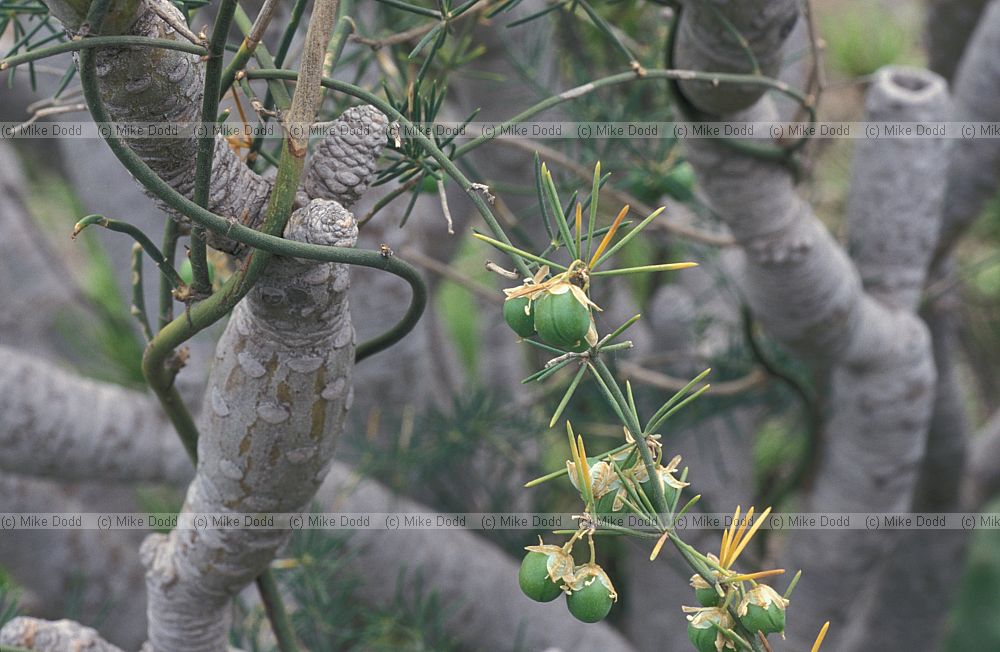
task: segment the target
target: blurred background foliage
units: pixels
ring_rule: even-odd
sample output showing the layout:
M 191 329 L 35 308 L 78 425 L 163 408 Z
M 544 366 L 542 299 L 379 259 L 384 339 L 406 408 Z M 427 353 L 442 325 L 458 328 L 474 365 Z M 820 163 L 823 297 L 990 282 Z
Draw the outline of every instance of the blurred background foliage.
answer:
M 352 415 L 360 435 L 345 441 L 342 456 L 391 488 L 443 511 L 560 511 L 577 509 L 578 497 L 567 483 L 549 483 L 529 492 L 522 482 L 566 464 L 563 430 L 545 427 L 552 409 L 566 380 L 561 374 L 526 398 L 492 382 L 491 370 L 479 353 L 486 344 L 485 328 L 500 319 L 499 307 L 486 308 L 468 284 L 443 279 L 437 286 L 433 302 L 469 383 L 460 393 L 431 404 Z M 377 73 L 396 106 L 413 109 L 412 97 L 423 97 L 424 118 L 434 118 L 437 101 L 447 101 L 447 84 L 463 77 L 526 85 L 541 99 L 551 94 L 535 67 L 543 48 L 553 49 L 566 88 L 627 69 L 628 61 L 615 39 L 648 67 L 659 67 L 669 24 L 661 18 L 664 6 L 653 2 L 594 3 L 599 15 L 614 27 L 612 38 L 582 11 L 559 9 L 538 20 L 555 20 L 554 43 L 539 43 L 533 48 L 503 46 L 516 79 L 476 69 L 485 47 L 475 39 L 475 19 L 458 22 L 445 39 L 409 58 L 412 43 L 371 52 L 362 48 L 347 51 L 337 70 L 352 70 L 353 82 Z M 458 650 L 440 627 L 440 612 L 448 609 L 447 597 L 422 593 L 418 568 L 398 582 L 396 601 L 382 609 L 362 608 L 354 590 L 364 578 L 344 564 L 344 533 L 297 532 L 285 555 L 293 563 L 277 576 L 288 591 L 302 640 L 310 650 Z M 99 233 L 87 230 L 73 248 L 66 237 L 83 208 L 59 169 L 24 151 L 30 213 L 79 296 L 80 311 L 62 317 L 68 346 L 89 355 L 79 358 L 81 373 L 132 387 L 143 386 L 139 365 L 143 345 L 129 315 L 127 293 L 116 283 L 114 269 L 128 261 L 110 259 Z M 759 493 L 768 496 L 807 454 L 811 419 L 800 392 L 809 385 L 793 360 L 765 340 L 752 347 L 745 329 L 734 328 L 722 353 L 703 363 L 714 368 L 713 383 L 743 377 L 764 358 L 788 376 L 732 397 L 705 396 L 669 422 L 663 441 L 669 445 L 671 431 L 695 428 L 700 420 L 746 405 L 761 406 L 767 415 L 756 432 L 753 458 Z M 833 0 L 816 4 L 829 77 L 819 118 L 836 121 L 861 117 L 865 77 L 888 63 L 922 64 L 920 10 L 918 3 Z M 983 390 L 969 407 L 978 420 L 999 406 L 1000 393 L 1000 201 L 995 201 L 962 244 L 959 254 L 965 372 Z M 693 189 L 690 169 L 671 139 L 568 139 L 542 141 L 588 171 L 599 159 L 617 191 L 649 203 L 705 213 Z M 949 650 L 1000 649 L 1000 532 L 980 531 L 973 538 L 960 598 L 953 607 Z M 617 121 L 643 116 L 662 121 L 670 120 L 669 98 L 664 84 L 615 85 L 559 107 L 569 121 Z M 810 145 L 809 175 L 802 189 L 834 232 L 839 232 L 849 176 L 851 140 L 823 140 Z M 596 390 L 584 384 L 566 414 L 577 430 L 615 445 L 622 437 Z M 637 238 L 620 253 L 629 265 L 710 255 L 661 231 L 657 238 Z M 382 182 L 391 184 L 424 177 L 411 192 L 434 191 L 432 170 L 420 152 L 403 148 L 386 152 Z M 273 650 L 260 608 L 243 606 L 235 621 L 232 642 L 246 650 Z M 426 19 L 384 4 L 359 19 L 359 33 L 396 33 L 424 23 Z M 482 268 L 482 250 L 466 234 L 449 265 L 470 283 L 493 288 L 493 277 Z M 670 277 L 638 275 L 625 286 L 639 311 Z M 182 496 L 162 488 L 142 488 L 139 499 L 149 512 L 177 511 Z M 19 590 L 0 570 L 0 625 L 16 613 Z M 535 534 L 521 531 L 483 533 L 515 556 Z M 587 181 L 556 164 L 559 192 L 588 191 Z M 506 195 L 534 197 L 532 174 L 525 173 L 523 185 L 498 185 L 494 190 Z M 662 400 L 663 390 L 636 384 L 637 401 L 646 406 Z M 38 23 L 23 14 L 6 28 L 19 40 Z M 345 108 L 347 99 L 328 92 L 323 117 L 333 118 Z M 616 544 L 602 547 L 602 563 L 614 576 Z M 527 228 L 540 217 L 536 207 L 515 216 Z M 477 179 L 471 162 L 460 162 Z

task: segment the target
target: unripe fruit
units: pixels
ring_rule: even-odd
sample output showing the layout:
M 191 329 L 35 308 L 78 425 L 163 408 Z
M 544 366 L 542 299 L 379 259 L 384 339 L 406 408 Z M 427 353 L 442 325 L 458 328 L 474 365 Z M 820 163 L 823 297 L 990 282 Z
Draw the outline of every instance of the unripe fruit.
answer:
M 548 557 L 545 553 L 530 551 L 523 559 L 519 573 L 519 584 L 522 591 L 527 597 L 539 602 L 550 602 L 559 596 L 562 592 L 558 584 L 552 581 L 547 568 Z
M 689 201 L 693 196 L 693 188 L 695 181 L 693 169 L 691 165 L 687 162 L 682 162 L 674 167 L 663 179 L 664 190 L 671 196 L 679 201 Z
M 520 337 L 529 337 L 535 334 L 534 314 L 532 308 L 532 303 L 528 297 L 518 297 L 505 300 L 503 307 L 503 315 L 504 319 L 510 328 Z
M 722 598 L 718 594 L 715 589 L 710 587 L 706 589 L 704 588 L 695 589 L 696 598 L 701 606 L 707 607 L 718 606 Z
M 585 338 L 591 325 L 591 316 L 589 307 L 583 304 L 575 297 L 568 284 L 556 286 L 535 300 L 533 308 L 534 314 L 534 324 L 541 339 L 550 345 L 570 350 L 585 350 L 588 346 Z
M 593 574 L 579 579 L 575 585 L 580 586 L 567 595 L 567 605 L 571 614 L 579 620 L 588 623 L 595 623 L 604 619 L 610 611 L 614 601 L 612 594 L 599 575 Z
M 727 639 L 721 633 L 713 624 L 713 622 L 724 628 L 729 629 L 733 627 L 733 620 L 726 611 L 716 606 L 698 610 L 693 616 L 689 616 L 688 633 L 689 639 L 699 652 L 719 652 L 719 647 L 715 644 L 720 641 L 724 647 L 733 647 L 732 642 Z
M 696 598 L 701 606 L 706 607 L 713 607 L 718 606 L 722 599 L 714 587 L 708 584 L 706 580 L 699 575 L 695 574 L 690 578 L 690 584 L 694 589 Z
M 782 632 L 785 628 L 785 611 L 773 603 L 766 608 L 763 608 L 754 604 L 748 605 L 746 615 L 742 616 L 740 620 L 745 627 L 750 631 L 760 631 L 766 634 L 777 633 Z
M 189 258 L 185 258 L 178 269 L 178 274 L 185 284 L 189 286 L 193 283 L 193 269 Z M 214 283 L 215 277 L 215 268 L 209 263 L 208 268 L 209 281 Z
M 737 611 L 742 624 L 752 632 L 760 631 L 766 634 L 784 632 L 786 619 L 785 612 L 788 602 L 769 586 L 763 584 L 759 584 L 747 591 Z

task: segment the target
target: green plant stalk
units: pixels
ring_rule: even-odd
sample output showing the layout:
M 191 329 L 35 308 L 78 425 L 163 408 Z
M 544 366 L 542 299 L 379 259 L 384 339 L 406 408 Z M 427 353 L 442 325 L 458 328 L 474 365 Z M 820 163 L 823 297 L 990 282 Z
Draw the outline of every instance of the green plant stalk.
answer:
M 556 423 L 571 399 L 587 370 L 586 365 L 581 365 L 573 380 L 566 391 L 556 409 L 549 423 L 549 428 L 553 428 Z
M 291 104 L 291 97 L 288 93 L 283 83 L 276 81 L 269 81 L 268 85 L 267 98 L 273 98 L 265 104 L 265 108 L 269 109 L 274 106 L 281 111 L 287 110 Z M 263 43 L 259 43 L 253 51 L 253 57 L 262 68 L 276 68 L 280 67 L 271 56 L 266 47 Z M 237 6 L 234 16 L 234 23 L 245 35 L 249 35 L 252 31 L 253 23 L 242 7 Z M 266 121 L 269 117 L 266 113 L 262 115 L 262 119 Z M 255 144 L 261 140 L 259 138 L 255 140 Z M 258 151 L 251 148 L 251 153 Z
M 245 65 L 254 54 L 273 15 L 276 4 L 275 0 L 267 0 L 262 6 L 257 18 L 249 28 L 243 30 L 245 35 L 235 55 L 222 73 L 219 99 L 225 96 L 233 84 L 239 71 L 243 69 Z
M 164 274 L 160 276 L 159 293 L 159 302 L 158 331 L 167 325 L 173 318 L 173 287 L 168 275 Z M 180 235 L 180 224 L 175 220 L 168 218 L 165 222 L 161 248 L 164 264 L 170 269 L 174 269 L 174 263 L 177 243 Z
M 498 240 L 509 246 L 513 246 L 481 194 L 455 164 L 424 134 L 413 127 L 412 123 L 387 102 L 375 95 L 355 85 L 325 77 L 321 83 L 326 87 L 356 97 L 377 108 L 392 120 L 408 127 L 414 138 L 437 163 L 468 195 L 482 217 Z M 266 70 L 248 71 L 247 76 L 252 79 L 283 79 L 293 81 L 297 81 L 297 75 L 294 71 Z M 531 275 L 521 256 L 515 256 L 514 261 L 520 273 L 527 277 Z
M 141 247 L 156 265 L 173 288 L 183 288 L 185 284 L 177 272 L 146 234 L 133 225 L 122 221 L 109 219 L 101 215 L 91 214 L 83 218 L 76 223 L 73 235 L 74 239 L 85 228 L 91 225 L 97 225 L 112 231 L 128 235 L 134 239 L 137 245 Z
M 292 622 L 285 607 L 279 588 L 272 572 L 268 569 L 256 578 L 258 590 L 279 649 L 283 652 L 295 652 L 299 647 Z
M 282 68 L 292 41 L 297 31 L 308 0 L 296 0 L 273 59 L 268 53 L 267 57 L 270 61 L 270 65 L 266 64 L 259 54 L 254 55 L 261 67 L 270 68 Z M 274 107 L 277 102 L 280 106 L 280 95 L 287 97 L 287 92 L 283 84 L 279 82 L 273 86 L 269 84 L 268 89 L 265 95 L 264 106 L 265 110 L 269 110 Z M 257 136 L 252 143 L 249 155 L 254 156 L 261 151 L 264 140 L 262 136 Z M 249 19 L 247 19 L 248 27 L 240 26 L 244 33 L 249 33 Z M 257 53 L 266 53 L 262 46 L 257 49 Z M 269 119 L 265 113 L 262 118 L 265 122 Z M 240 22 L 239 10 L 236 22 Z
M 655 422 L 679 401 L 683 398 L 686 393 L 711 372 L 710 367 L 699 374 L 680 390 L 664 403 L 650 419 L 647 423 L 645 430 L 649 431 L 654 429 L 650 426 Z
M 154 337 L 147 315 L 143 284 L 143 248 L 136 242 L 132 249 L 131 275 L 132 295 L 132 305 L 130 311 L 139 323 L 140 328 L 147 343 Z
M 652 495 L 654 506 L 659 514 L 669 514 L 669 506 L 666 500 L 661 483 L 655 469 L 655 463 L 649 448 L 645 443 L 646 432 L 642 428 L 637 418 L 629 408 L 628 402 L 604 361 L 598 358 L 592 363 L 610 390 L 620 409 L 626 416 L 625 423 L 636 440 L 636 447 L 645 467 L 652 489 Z
M 0 71 L 53 56 L 69 52 L 88 50 L 92 48 L 137 46 L 175 50 L 204 56 L 208 54 L 208 49 L 188 42 L 135 36 L 96 36 L 74 41 L 69 41 L 19 54 L 0 60 Z
M 208 203 L 216 138 L 214 128 L 217 123 L 218 109 L 224 62 L 223 57 L 229 31 L 238 0 L 222 0 L 217 14 L 209 47 L 208 59 L 205 68 L 205 79 L 202 102 L 201 123 L 213 123 L 213 131 L 204 130 L 198 139 L 193 197 L 194 203 L 207 208 Z M 189 256 L 193 275 L 192 289 L 195 299 L 211 294 L 211 282 L 209 277 L 204 226 L 196 224 L 192 227 Z
M 603 88 L 633 81 L 672 80 L 694 80 L 708 83 L 731 84 L 744 84 L 760 86 L 777 91 L 790 97 L 807 109 L 812 120 L 815 120 L 815 108 L 811 106 L 806 95 L 782 81 L 766 77 L 731 73 L 709 73 L 672 69 L 647 69 L 640 74 L 634 71 L 619 73 L 595 80 L 562 92 L 539 102 L 504 122 L 495 129 L 498 134 L 505 127 L 516 124 L 565 102 L 573 100 Z M 454 156 L 456 160 L 473 149 L 493 139 L 488 135 L 483 135 L 464 144 L 456 149 Z
M 422 313 L 427 301 L 427 291 L 422 279 L 416 269 L 394 256 L 384 256 L 380 252 L 338 247 L 315 245 L 290 241 L 231 222 L 199 206 L 176 191 L 156 174 L 123 142 L 113 134 L 107 134 L 106 141 L 123 166 L 148 190 L 171 208 L 211 230 L 226 234 L 230 239 L 271 254 L 369 267 L 389 272 L 403 279 L 410 285 L 412 294 L 410 306 L 402 319 L 381 335 L 359 345 L 355 356 L 358 362 L 396 343 L 411 330 Z M 239 290 L 235 287 L 243 275 L 234 275 L 215 296 L 192 307 L 182 319 L 175 320 L 168 326 L 179 344 L 225 314 L 219 307 L 221 299 L 210 301 L 217 295 L 228 295 Z M 98 123 L 111 121 L 99 95 L 93 72 L 93 59 L 81 55 L 81 79 L 86 99 L 92 115 Z M 89 66 L 89 76 L 82 73 Z M 217 313 L 215 319 L 205 321 Z
M 543 163 L 542 165 L 542 177 L 543 187 L 550 203 L 550 210 L 552 210 L 556 224 L 563 246 L 565 246 L 574 260 L 580 257 L 560 202 L 551 173 Z M 573 201 L 571 198 L 571 205 Z
M 625 322 L 614 331 L 603 337 L 597 344 L 596 348 L 601 349 L 605 348 L 605 345 L 613 340 L 623 333 L 640 319 L 641 315 L 637 314 Z

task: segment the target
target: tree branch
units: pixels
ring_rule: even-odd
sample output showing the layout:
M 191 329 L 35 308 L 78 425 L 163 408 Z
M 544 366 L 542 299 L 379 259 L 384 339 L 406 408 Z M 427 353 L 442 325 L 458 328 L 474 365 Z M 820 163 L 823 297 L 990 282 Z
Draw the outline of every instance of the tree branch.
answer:
M 631 645 L 610 626 L 603 624 L 582 626 L 560 604 L 540 605 L 524 597 L 517 584 L 517 563 L 495 546 L 468 531 L 411 530 L 404 533 L 362 529 L 354 533 L 347 541 L 351 562 L 364 572 L 365 582 L 358 588 L 365 600 L 390 605 L 391 595 L 384 587 L 396 585 L 402 571 L 420 571 L 423 590 L 435 593 L 447 601 L 444 610 L 445 627 L 470 649 L 500 650 L 509 648 L 515 639 L 523 649 L 542 650 L 553 648 L 582 652 L 631 651 Z M 336 463 L 315 498 L 324 511 L 428 513 L 427 507 L 391 492 L 378 483 L 357 476 L 349 467 Z
M 985 204 L 996 192 L 1000 175 L 1000 145 L 995 138 L 977 138 L 954 141 L 948 178 L 941 236 L 936 256 L 938 261 L 949 253 L 963 232 L 980 214 Z M 1000 2 L 994 1 L 986 9 L 958 69 L 953 89 L 953 121 L 992 122 L 1000 113 L 1000 59 L 995 54 L 1000 51 Z
M 0 631 L 0 645 L 13 645 L 39 652 L 122 652 L 122 650 L 102 639 L 95 630 L 70 620 L 48 621 L 27 617 L 18 617 L 8 622 Z
M 970 39 L 989 0 L 931 0 L 928 4 L 925 24 L 927 41 L 926 48 L 929 59 L 929 68 L 951 82 Z
M 238 304 L 218 344 L 204 403 L 196 476 L 187 493 L 185 512 L 283 512 L 304 510 L 329 468 L 334 446 L 352 399 L 351 372 L 354 360 L 354 334 L 345 294 L 350 282 L 345 264 L 315 264 L 294 259 L 274 259 L 246 298 Z M 291 532 L 236 529 L 210 531 L 172 531 L 169 536 L 153 535 L 143 544 L 142 557 L 147 569 L 149 636 L 156 652 L 224 651 L 228 625 L 228 600 L 262 572 Z M 287 239 L 337 246 L 353 246 L 357 233 L 353 216 L 333 201 L 315 200 L 293 214 L 285 233 Z
M 938 238 L 947 164 L 947 142 L 942 138 L 898 138 L 887 140 L 863 140 L 856 144 L 846 216 L 851 256 L 860 273 L 865 292 L 888 305 L 910 311 L 915 310 L 923 290 L 928 268 Z M 866 122 L 933 122 L 948 120 L 950 108 L 946 82 L 934 73 L 916 68 L 888 67 L 877 72 L 866 96 Z
M 707 199 L 747 253 L 742 284 L 752 310 L 771 335 L 812 363 L 817 372 L 829 373 L 829 411 L 825 426 L 826 440 L 807 501 L 813 511 L 906 511 L 912 498 L 930 416 L 935 376 L 928 334 L 922 322 L 910 312 L 893 310 L 863 292 L 858 274 L 840 247 L 813 214 L 811 208 L 795 194 L 789 170 L 783 164 L 766 161 L 711 140 L 688 140 L 683 143 Z M 861 531 L 800 531 L 788 540 L 784 568 L 802 569 L 808 580 L 797 588 L 789 632 L 790 646 L 806 648 L 823 620 L 848 622 L 848 597 L 864 594 L 868 572 L 884 558 L 886 541 Z M 775 109 L 766 97 L 745 112 L 729 113 L 733 101 L 723 95 L 698 98 L 698 108 L 726 120 L 769 121 L 775 119 Z M 718 65 L 713 57 L 698 55 L 717 46 L 719 39 L 705 41 L 686 55 L 685 64 L 699 71 Z M 708 14 L 690 14 L 686 6 L 681 21 L 713 21 Z M 678 39 L 676 57 L 680 57 L 684 41 Z M 872 234 L 886 242 L 888 232 Z
M 24 355 L 0 346 L 0 447 L 4 452 L 0 459 L 0 469 L 12 473 L 48 477 L 64 481 L 92 480 L 126 482 L 182 482 L 192 477 L 192 465 L 176 445 L 176 438 L 166 430 L 166 423 L 156 403 L 146 395 L 78 377 L 36 357 Z

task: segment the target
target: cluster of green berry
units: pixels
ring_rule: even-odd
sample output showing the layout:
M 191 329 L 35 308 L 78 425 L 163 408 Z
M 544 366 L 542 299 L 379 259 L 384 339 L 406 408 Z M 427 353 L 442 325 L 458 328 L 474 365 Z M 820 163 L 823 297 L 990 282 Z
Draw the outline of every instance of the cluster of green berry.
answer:
M 540 602 L 550 602 L 562 595 L 566 595 L 566 604 L 571 614 L 580 621 L 587 623 L 597 623 L 607 616 L 617 598 L 617 594 L 608 575 L 593 559 L 593 539 L 591 535 L 591 561 L 577 566 L 572 556 L 572 547 L 582 534 L 581 530 L 564 546 L 545 544 L 539 539 L 539 546 L 527 546 L 528 554 L 524 557 L 519 573 L 519 582 L 522 592 L 531 599 Z
M 526 280 L 522 286 L 505 290 L 507 296 L 503 308 L 503 317 L 510 328 L 520 337 L 527 338 L 537 334 L 542 341 L 552 346 L 578 353 L 597 343 L 597 333 L 592 310 L 599 309 L 589 298 L 586 292 L 589 282 L 586 268 L 578 260 L 576 264 L 565 272 L 548 278 L 549 268 L 544 265 L 534 277 Z
M 691 585 L 695 588 L 696 598 L 702 606 L 698 608 L 689 608 L 688 637 L 699 652 L 718 652 L 725 648 L 736 649 L 735 640 L 726 636 L 726 631 L 733 630 L 734 620 L 725 606 L 726 600 L 698 574 L 691 578 Z M 764 634 L 781 633 L 785 628 L 785 610 L 789 602 L 768 585 L 758 584 L 743 592 L 736 610 L 742 625 L 750 632 L 760 632 Z

